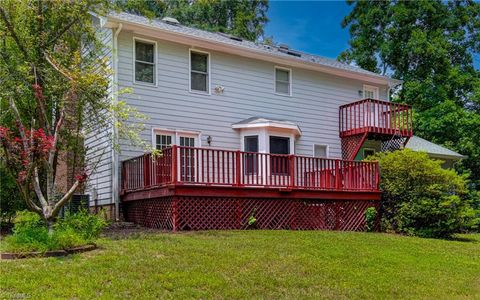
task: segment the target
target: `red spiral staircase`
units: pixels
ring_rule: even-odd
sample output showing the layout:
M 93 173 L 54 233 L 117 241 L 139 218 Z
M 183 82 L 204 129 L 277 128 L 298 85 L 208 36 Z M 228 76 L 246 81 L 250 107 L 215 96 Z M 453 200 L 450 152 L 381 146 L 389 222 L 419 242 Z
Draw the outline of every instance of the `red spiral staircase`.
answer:
M 340 106 L 339 111 L 339 132 L 341 140 L 342 152 L 342 158 L 346 160 L 354 160 L 362 147 L 367 140 L 381 141 L 381 151 L 393 151 L 404 147 L 413 134 L 413 112 L 411 106 L 407 105 L 372 99 L 364 99 L 359 101 Z

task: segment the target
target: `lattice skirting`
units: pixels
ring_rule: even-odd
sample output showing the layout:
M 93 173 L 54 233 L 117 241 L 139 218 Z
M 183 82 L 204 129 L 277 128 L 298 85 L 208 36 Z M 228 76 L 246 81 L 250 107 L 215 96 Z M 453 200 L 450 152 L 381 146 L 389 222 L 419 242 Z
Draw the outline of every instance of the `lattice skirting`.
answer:
M 323 230 L 363 231 L 365 227 L 364 212 L 369 207 L 379 207 L 379 201 L 351 200 L 308 200 L 286 199 L 232 198 L 224 197 L 165 197 L 165 198 L 142 200 L 125 203 L 124 207 L 125 219 L 143 226 L 171 230 L 239 229 L 249 229 L 248 221 L 251 216 L 255 217 L 257 221 L 255 227 L 259 229 Z

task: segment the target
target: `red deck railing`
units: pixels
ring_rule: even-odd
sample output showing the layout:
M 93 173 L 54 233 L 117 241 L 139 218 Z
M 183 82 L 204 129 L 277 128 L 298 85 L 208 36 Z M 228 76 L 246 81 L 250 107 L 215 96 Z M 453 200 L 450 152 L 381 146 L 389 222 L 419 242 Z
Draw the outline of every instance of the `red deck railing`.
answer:
M 411 137 L 413 134 L 413 111 L 409 105 L 395 103 L 371 99 L 365 99 L 359 101 L 340 106 L 339 117 L 339 126 L 340 136 L 342 137 L 370 132 L 380 134 L 386 134 L 391 135 L 396 134 Z
M 377 162 L 365 162 L 320 158 L 292 155 L 283 155 L 204 148 L 174 146 L 163 150 L 162 155 L 153 158 L 151 154 L 147 154 L 124 161 L 122 165 L 122 192 L 129 192 L 154 187 L 160 187 L 173 184 L 183 184 L 205 186 L 227 186 L 301 189 L 337 191 L 379 191 L 379 174 Z

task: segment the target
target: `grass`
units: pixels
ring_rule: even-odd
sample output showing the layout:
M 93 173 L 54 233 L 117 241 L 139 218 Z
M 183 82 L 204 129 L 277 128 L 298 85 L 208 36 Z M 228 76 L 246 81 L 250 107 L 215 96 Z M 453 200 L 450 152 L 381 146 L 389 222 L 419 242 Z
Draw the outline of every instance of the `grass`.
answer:
M 98 242 L 101 249 L 65 258 L 47 258 L 0 262 L 0 298 L 52 299 L 57 298 L 89 299 L 96 298 L 110 299 L 199 298 L 219 298 L 223 299 L 242 298 L 292 299 L 305 298 L 374 298 L 379 299 L 392 298 L 464 298 L 480 298 L 480 234 L 462 236 L 462 240 L 434 240 L 383 234 L 365 233 L 312 231 L 308 232 L 280 231 L 212 231 L 174 234 L 170 233 L 155 233 L 139 234 L 121 238 L 103 238 Z

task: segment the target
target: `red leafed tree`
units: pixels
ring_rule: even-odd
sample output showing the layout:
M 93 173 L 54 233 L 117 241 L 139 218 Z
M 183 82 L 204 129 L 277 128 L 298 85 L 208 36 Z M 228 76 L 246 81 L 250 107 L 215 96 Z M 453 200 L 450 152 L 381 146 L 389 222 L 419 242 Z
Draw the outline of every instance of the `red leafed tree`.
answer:
M 109 77 L 111 73 L 103 56 L 104 47 L 98 41 L 98 31 L 94 24 L 92 13 L 103 14 L 109 9 L 109 1 L 99 0 L 53 1 L 26 1 L 4 0 L 0 6 L 0 122 L 1 161 L 16 179 L 19 195 L 10 196 L 23 198 L 30 209 L 38 213 L 50 224 L 54 221 L 60 210 L 69 200 L 74 192 L 79 189 L 94 169 L 97 162 L 78 159 L 73 180 L 67 188 L 59 192 L 58 183 L 60 175 L 57 171 L 63 153 L 75 153 L 74 157 L 84 157 L 85 149 L 83 145 L 84 135 L 92 123 L 98 128 L 121 124 L 124 119 L 129 117 L 125 112 L 125 104 L 121 113 L 112 103 L 109 92 Z M 114 131 L 120 133 L 126 131 L 118 128 Z

